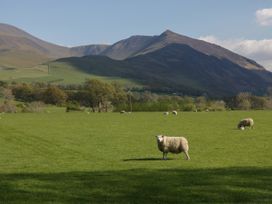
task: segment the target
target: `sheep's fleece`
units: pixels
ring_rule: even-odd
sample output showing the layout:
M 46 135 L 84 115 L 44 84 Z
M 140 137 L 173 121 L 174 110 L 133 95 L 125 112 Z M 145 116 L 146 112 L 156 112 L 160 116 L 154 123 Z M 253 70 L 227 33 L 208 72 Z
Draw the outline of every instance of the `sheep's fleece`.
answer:
M 188 161 L 190 158 L 188 153 L 189 149 L 189 147 L 187 139 L 184 137 L 174 137 L 170 136 L 158 135 L 157 137 L 156 135 L 159 150 L 162 152 L 163 152 L 163 159 L 166 159 L 167 155 L 168 152 L 175 153 L 177 154 L 183 152 L 184 152 Z

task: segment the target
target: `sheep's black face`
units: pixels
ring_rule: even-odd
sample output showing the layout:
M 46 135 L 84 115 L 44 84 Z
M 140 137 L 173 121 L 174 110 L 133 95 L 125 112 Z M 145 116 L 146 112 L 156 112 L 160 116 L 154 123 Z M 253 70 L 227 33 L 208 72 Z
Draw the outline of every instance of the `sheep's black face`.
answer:
M 163 141 L 163 135 L 158 135 L 157 137 L 156 135 L 157 141 L 158 143 L 162 143 Z

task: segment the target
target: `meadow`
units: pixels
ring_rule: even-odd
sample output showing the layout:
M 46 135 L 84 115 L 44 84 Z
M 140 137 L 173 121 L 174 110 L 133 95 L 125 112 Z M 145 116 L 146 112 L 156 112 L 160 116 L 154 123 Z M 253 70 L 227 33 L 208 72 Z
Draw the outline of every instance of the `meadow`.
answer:
M 53 108 L 43 113 L 32 113 L 0 114 L 0 203 L 7 203 L 232 203 L 236 202 L 253 203 L 272 203 L 272 115 L 272 111 L 240 111 L 218 112 L 184 112 L 174 115 L 165 116 L 161 113 L 135 113 L 129 114 L 73 112 L 67 113 L 61 108 Z M 168 154 L 168 161 L 161 160 L 162 154 L 157 148 L 155 136 L 159 134 L 185 136 L 189 142 L 190 148 L 189 152 L 191 160 L 186 162 L 184 154 Z M 255 128 L 251 130 L 247 129 L 243 131 L 235 129 L 238 122 L 243 117 L 252 117 L 255 121 Z
M 0 73 L 1 71 L 0 79 L 1 81 L 14 82 L 25 82 L 23 83 L 39 82 L 61 84 L 77 84 L 84 83 L 87 79 L 91 78 L 93 79 L 97 79 L 108 82 L 117 82 L 121 85 L 128 87 L 142 87 L 142 85 L 135 81 L 124 78 L 119 77 L 103 76 L 93 74 L 77 69 L 73 66 L 69 64 L 56 62 L 51 62 L 48 72 L 48 64 L 42 64 L 30 67 L 22 68 L 15 67 L 13 68 L 2 68 L 0 64 Z

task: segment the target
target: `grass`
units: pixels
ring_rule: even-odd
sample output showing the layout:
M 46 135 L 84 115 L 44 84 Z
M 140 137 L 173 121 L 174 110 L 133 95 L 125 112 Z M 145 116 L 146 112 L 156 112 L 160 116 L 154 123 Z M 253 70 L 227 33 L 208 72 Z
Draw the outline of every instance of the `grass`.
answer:
M 107 113 L 66 113 L 60 108 L 53 108 L 44 113 L 2 114 L 0 122 L 0 201 L 7 203 L 123 203 L 231 203 L 235 202 L 258 203 L 272 203 L 272 154 L 271 145 L 272 141 L 271 132 L 272 112 L 266 111 L 242 112 L 221 112 L 181 113 L 177 116 L 165 116 L 161 113 L 137 113 L 129 114 Z M 162 154 L 157 150 L 155 136 L 160 133 L 170 135 L 184 135 L 189 140 L 191 161 L 184 160 L 184 154 L 170 155 L 168 161 L 161 161 Z M 256 124 L 255 129 L 240 131 L 236 129 L 237 122 L 243 117 L 253 117 Z
M 41 63 L 49 60 L 49 59 L 42 55 L 38 54 L 39 53 L 23 50 L 9 50 L 2 52 L 0 50 L 0 67 L 5 67 L 20 68 L 31 67 Z
M 87 78 L 97 79 L 109 82 L 117 82 L 122 85 L 128 87 L 140 87 L 142 86 L 138 83 L 128 79 L 117 77 L 109 77 L 96 75 L 85 72 L 75 68 L 68 64 L 55 62 L 50 66 L 50 72 L 48 73 L 48 65 L 37 65 L 33 67 L 27 68 L 2 68 L 2 70 L 0 65 L 0 80 L 8 81 L 25 82 L 29 83 L 34 82 L 45 82 L 61 84 L 79 84 L 85 82 Z

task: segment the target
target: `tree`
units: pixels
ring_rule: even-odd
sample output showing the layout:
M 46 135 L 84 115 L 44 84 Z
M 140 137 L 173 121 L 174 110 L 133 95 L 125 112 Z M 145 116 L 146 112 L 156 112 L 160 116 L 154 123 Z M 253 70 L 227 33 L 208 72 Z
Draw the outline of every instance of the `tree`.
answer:
M 49 104 L 60 105 L 66 102 L 67 96 L 65 92 L 56 86 L 49 86 L 43 93 L 43 100 L 44 102 Z
M 12 90 L 8 88 L 6 88 L 0 87 L 0 98 L 3 98 L 5 100 L 13 100 L 14 99 L 14 95 L 12 94 Z
M 266 99 L 263 97 L 255 96 L 251 96 L 251 108 L 254 109 L 264 109 L 266 105 Z
M 95 111 L 96 108 L 98 108 L 98 112 L 102 112 L 104 109 L 107 113 L 108 109 L 108 102 L 113 98 L 113 94 L 114 90 L 112 85 L 108 84 L 96 79 L 90 79 L 85 82 L 85 88 L 87 92 L 89 97 L 92 110 Z
M 206 109 L 207 105 L 207 101 L 205 97 L 203 96 L 199 96 L 201 97 L 197 97 L 195 100 L 195 104 L 196 108 L 198 111 L 202 111 Z
M 242 92 L 238 94 L 235 99 L 236 106 L 238 109 L 245 110 L 249 110 L 251 107 L 251 94 L 247 92 Z
M 28 84 L 20 84 L 16 86 L 12 89 L 12 92 L 17 100 L 27 102 L 35 101 L 35 96 L 34 91 L 32 86 Z

